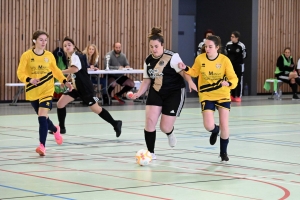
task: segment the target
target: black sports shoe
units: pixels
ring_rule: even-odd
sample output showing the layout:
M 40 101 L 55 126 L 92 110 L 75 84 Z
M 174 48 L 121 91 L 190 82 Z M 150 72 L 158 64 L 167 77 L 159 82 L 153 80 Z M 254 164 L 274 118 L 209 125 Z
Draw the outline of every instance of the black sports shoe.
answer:
M 212 133 L 210 137 L 210 144 L 213 145 L 216 143 L 218 135 L 218 133 Z
M 115 125 L 114 129 L 116 133 L 116 137 L 119 137 L 121 134 L 122 121 L 118 120 L 116 120 L 116 127 Z
M 229 159 L 227 153 L 224 153 L 219 155 L 221 158 L 221 162 L 225 162 L 229 161 Z
M 294 94 L 292 98 L 292 100 L 299 100 L 299 98 L 297 94 Z
M 65 128 L 61 128 L 60 131 L 61 134 L 65 134 L 66 133 L 66 129 Z M 51 131 L 49 131 L 49 134 L 53 134 L 53 132 Z
M 216 143 L 219 132 L 219 126 L 215 126 L 217 127 L 217 131 L 211 134 L 210 139 L 210 144 L 213 145 Z
M 121 96 L 115 95 L 114 94 L 114 98 L 121 104 L 125 104 L 125 102 L 122 98 Z

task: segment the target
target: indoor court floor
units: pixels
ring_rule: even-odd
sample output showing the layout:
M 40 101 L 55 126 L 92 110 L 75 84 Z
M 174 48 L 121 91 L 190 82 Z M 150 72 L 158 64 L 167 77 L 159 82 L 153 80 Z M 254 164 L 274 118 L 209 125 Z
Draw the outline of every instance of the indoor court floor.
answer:
M 68 106 L 66 124 L 67 134 L 63 135 L 65 141 L 61 146 L 57 146 L 52 135 L 48 134 L 46 157 L 41 157 L 34 151 L 38 144 L 38 124 L 37 117 L 28 103 L 18 103 L 18 107 L 0 103 L 0 199 L 42 200 L 55 199 L 72 199 L 93 200 L 104 199 L 115 200 L 164 199 L 197 200 L 283 199 L 300 200 L 300 101 L 291 101 L 291 95 L 285 95 L 282 101 L 268 100 L 268 96 L 257 96 L 243 97 L 243 103 L 232 103 L 232 109 L 230 115 L 230 140 L 228 150 L 229 162 L 225 163 L 220 162 L 219 153 L 219 139 L 213 147 L 209 143 L 209 133 L 203 128 L 200 106 L 197 98 L 188 98 L 180 116 L 175 123 L 175 134 L 178 140 L 175 148 L 169 148 L 167 137 L 157 128 L 156 152 L 157 159 L 147 166 L 140 166 L 135 163 L 135 153 L 141 149 L 146 149 L 143 131 L 144 127 L 145 105 L 141 103 L 127 100 L 125 105 L 120 105 L 114 101 L 112 106 L 104 106 L 115 119 L 123 120 L 122 135 L 117 139 L 111 126 L 89 110 L 89 108 L 77 103 Z M 52 121 L 57 125 L 56 106 L 54 102 L 54 107 L 49 116 Z M 214 119 L 219 120 L 217 111 Z

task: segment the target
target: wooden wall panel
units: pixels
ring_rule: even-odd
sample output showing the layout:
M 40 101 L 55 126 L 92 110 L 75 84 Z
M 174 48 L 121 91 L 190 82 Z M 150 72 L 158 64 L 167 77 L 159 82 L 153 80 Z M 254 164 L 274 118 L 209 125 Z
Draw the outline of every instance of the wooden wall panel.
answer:
M 258 30 L 259 28 L 258 37 L 258 71 L 257 82 L 258 80 L 257 89 L 257 93 L 267 93 L 263 88 L 265 79 L 269 78 L 273 78 L 277 60 L 278 57 L 282 54 L 285 47 L 291 47 L 291 53 L 293 57 L 295 64 L 297 64 L 297 62 L 300 57 L 300 47 L 299 43 L 300 39 L 300 0 L 287 0 L 283 1 L 273 0 L 259 0 L 259 19 Z M 283 88 L 283 92 L 291 92 L 291 90 L 287 84 L 284 84 Z
M 74 39 L 77 47 L 82 50 L 90 43 L 94 43 L 98 47 L 100 55 L 101 63 L 103 63 L 104 55 L 112 49 L 113 42 L 122 42 L 122 50 L 127 56 L 130 63 L 131 67 L 138 69 L 143 67 L 143 62 L 145 58 L 149 53 L 147 36 L 153 26 L 158 26 L 162 27 L 165 38 L 165 48 L 171 47 L 172 0 L 148 0 L 146 1 L 138 0 L 36 0 L 1 0 L 0 5 L 1 12 L 0 17 L 1 40 L 0 45 L 1 50 L 0 59 L 0 101 L 12 100 L 17 88 L 10 87 L 6 87 L 4 83 L 13 82 L 19 82 L 16 75 L 17 66 L 22 53 L 32 46 L 31 36 L 34 31 L 38 29 L 42 29 L 48 32 L 50 36 L 48 42 L 47 49 L 52 51 L 57 47 L 62 45 L 62 40 L 65 36 L 69 36 Z M 142 79 L 140 74 L 137 79 Z M 23 94 L 20 99 L 25 99 Z

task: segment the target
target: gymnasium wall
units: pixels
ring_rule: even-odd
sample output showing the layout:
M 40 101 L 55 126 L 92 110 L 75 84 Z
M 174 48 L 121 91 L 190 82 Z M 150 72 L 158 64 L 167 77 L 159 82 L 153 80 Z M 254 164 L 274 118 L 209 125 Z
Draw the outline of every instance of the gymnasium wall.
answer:
M 250 86 L 250 90 L 252 95 L 268 93 L 263 87 L 265 79 L 274 77 L 274 73 L 277 59 L 285 47 L 289 46 L 292 50 L 292 55 L 296 63 L 300 56 L 300 0 L 245 0 L 226 0 L 226 4 L 224 0 L 212 0 L 210 1 L 197 1 L 197 24 L 196 39 L 197 43 L 194 48 L 196 49 L 199 42 L 203 40 L 203 32 L 209 28 L 214 30 L 217 35 L 221 36 L 223 46 L 230 40 L 230 35 L 232 31 L 237 30 L 241 32 L 241 41 L 246 45 L 248 57 L 245 60 L 245 66 L 244 81 Z M 283 92 L 292 92 L 286 83 L 283 87 Z
M 48 50 L 53 51 L 56 47 L 61 46 L 62 39 L 66 36 L 73 38 L 77 46 L 82 50 L 90 43 L 96 44 L 99 50 L 101 59 L 103 59 L 105 54 L 112 49 L 112 44 L 118 41 L 122 43 L 122 50 L 127 56 L 131 66 L 136 69 L 142 68 L 144 59 L 149 53 L 147 36 L 153 26 L 161 26 L 163 30 L 163 34 L 165 38 L 165 47 L 169 49 L 172 45 L 172 0 L 70 0 L 2 0 L 0 3 L 1 10 L 0 19 L 1 38 L 0 43 L 0 101 L 11 100 L 16 91 L 15 87 L 6 87 L 4 83 L 15 82 L 19 82 L 16 75 L 17 68 L 21 54 L 31 47 L 31 40 L 32 34 L 35 30 L 40 29 L 46 30 L 50 36 L 47 47 Z M 24 95 L 20 98 L 24 100 Z M 137 79 L 141 79 L 140 75 Z
M 291 47 L 291 54 L 293 57 L 295 65 L 300 57 L 300 0 L 286 0 L 282 1 L 266 0 L 259 0 L 258 3 L 259 7 L 258 30 L 258 48 L 257 79 L 257 93 L 264 93 L 265 91 L 263 87 L 265 79 L 274 77 L 274 73 L 277 60 L 278 57 L 282 54 L 285 47 Z M 283 92 L 291 92 L 291 90 L 287 84 L 284 84 L 283 88 Z

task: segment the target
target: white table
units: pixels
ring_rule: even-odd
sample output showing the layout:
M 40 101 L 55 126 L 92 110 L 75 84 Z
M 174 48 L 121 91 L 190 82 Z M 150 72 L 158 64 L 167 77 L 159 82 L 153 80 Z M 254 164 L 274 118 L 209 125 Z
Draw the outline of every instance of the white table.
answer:
M 88 71 L 88 74 L 93 75 L 98 75 L 98 79 L 97 90 L 100 91 L 100 75 L 117 74 L 143 74 L 144 70 L 142 69 L 131 69 L 129 70 L 102 70 L 92 71 Z M 15 95 L 11 104 L 9 105 L 17 105 L 17 103 L 19 96 L 23 93 L 25 84 L 23 83 L 7 83 L 4 85 L 11 87 L 18 87 L 17 93 Z M 108 89 L 107 85 L 108 81 L 108 76 L 106 76 L 106 92 Z M 111 99 L 110 95 L 108 95 L 109 101 L 109 106 L 111 101 Z M 54 84 L 57 85 L 61 85 L 58 82 Z M 102 97 L 102 106 L 104 102 Z
M 17 93 L 15 95 L 11 104 L 8 105 L 11 105 L 16 106 L 17 104 L 18 99 L 21 94 L 23 93 L 25 85 L 24 83 L 7 83 L 4 85 L 11 87 L 18 87 Z M 53 85 L 62 85 L 58 82 L 57 82 Z
M 142 69 L 126 69 L 126 68 L 122 70 L 98 70 L 94 71 L 90 70 L 89 69 L 88 74 L 93 75 L 98 75 L 97 91 L 100 92 L 100 75 L 118 74 L 143 74 L 144 72 L 144 70 Z M 108 94 L 108 87 L 109 89 L 108 82 L 108 76 L 105 77 L 106 83 L 106 88 L 105 88 L 108 95 L 109 104 L 107 105 L 111 105 L 111 99 L 110 94 Z M 102 106 L 104 104 L 103 99 L 102 97 Z M 102 96 L 102 94 L 100 95 Z

